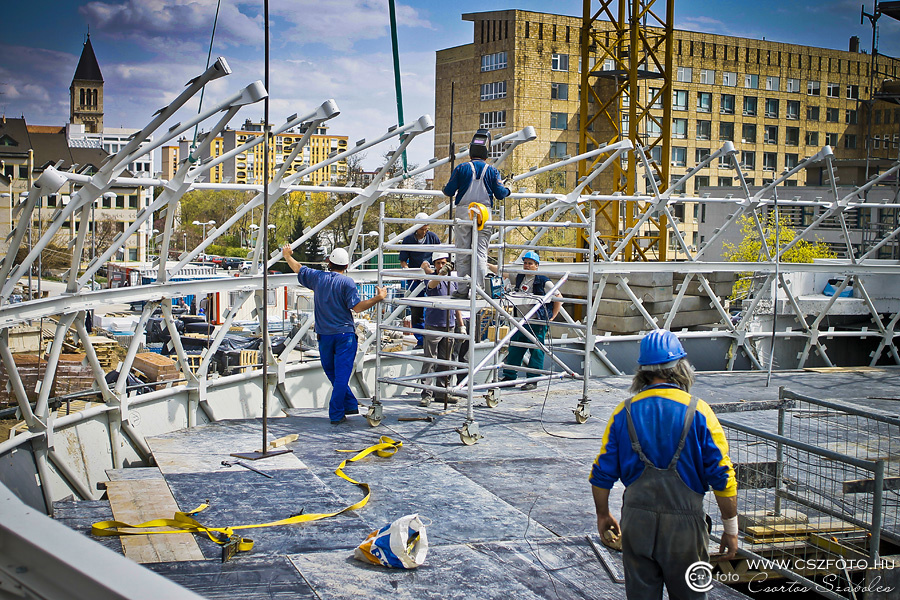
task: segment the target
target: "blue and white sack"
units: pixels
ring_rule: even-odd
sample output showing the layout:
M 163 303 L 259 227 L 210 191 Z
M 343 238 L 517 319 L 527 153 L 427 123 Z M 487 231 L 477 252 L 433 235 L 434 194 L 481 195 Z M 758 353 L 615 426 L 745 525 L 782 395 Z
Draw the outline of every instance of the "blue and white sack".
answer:
M 424 564 L 428 548 L 426 529 L 418 514 L 410 514 L 402 517 L 376 531 L 371 532 L 367 537 L 354 551 L 354 559 L 391 568 L 412 569 Z

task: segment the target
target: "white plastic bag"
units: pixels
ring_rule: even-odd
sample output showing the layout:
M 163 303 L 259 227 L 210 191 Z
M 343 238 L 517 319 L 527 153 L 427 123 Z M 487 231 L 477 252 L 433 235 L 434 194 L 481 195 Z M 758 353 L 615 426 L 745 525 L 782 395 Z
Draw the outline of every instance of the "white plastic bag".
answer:
M 426 529 L 418 514 L 410 514 L 402 517 L 376 531 L 371 532 L 367 537 L 354 551 L 354 557 L 358 560 L 392 568 L 413 569 L 424 563 L 428 548 Z

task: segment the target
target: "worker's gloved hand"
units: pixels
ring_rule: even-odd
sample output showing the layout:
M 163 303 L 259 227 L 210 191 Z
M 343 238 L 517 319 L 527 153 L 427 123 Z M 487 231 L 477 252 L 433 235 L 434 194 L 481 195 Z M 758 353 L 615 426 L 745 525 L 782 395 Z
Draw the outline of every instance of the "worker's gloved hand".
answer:
M 444 276 L 448 276 L 451 272 L 452 268 L 452 264 L 448 263 L 447 263 L 439 270 L 439 275 Z
M 467 330 L 465 326 L 461 324 L 459 327 L 459 333 L 463 335 L 465 335 L 467 334 Z

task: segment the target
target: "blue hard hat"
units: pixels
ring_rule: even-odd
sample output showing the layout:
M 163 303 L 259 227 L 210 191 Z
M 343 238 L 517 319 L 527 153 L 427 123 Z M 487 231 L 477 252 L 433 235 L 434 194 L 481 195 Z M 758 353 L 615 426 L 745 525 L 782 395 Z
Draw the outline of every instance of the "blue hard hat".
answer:
M 655 330 L 646 335 L 640 342 L 640 354 L 638 360 L 639 365 L 663 365 L 676 362 L 687 355 L 680 341 L 675 334 L 667 330 Z
M 529 250 L 523 253 L 521 257 L 523 261 L 526 259 L 530 259 L 540 264 L 540 258 L 538 253 L 531 250 Z

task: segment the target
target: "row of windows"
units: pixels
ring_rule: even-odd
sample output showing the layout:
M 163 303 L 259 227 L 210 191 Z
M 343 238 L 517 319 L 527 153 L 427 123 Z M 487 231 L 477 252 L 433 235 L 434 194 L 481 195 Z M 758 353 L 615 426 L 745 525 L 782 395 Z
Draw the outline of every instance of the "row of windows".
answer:
M 481 85 L 480 99 L 483 101 L 504 98 L 507 96 L 507 81 L 497 81 L 499 82 L 486 83 Z

